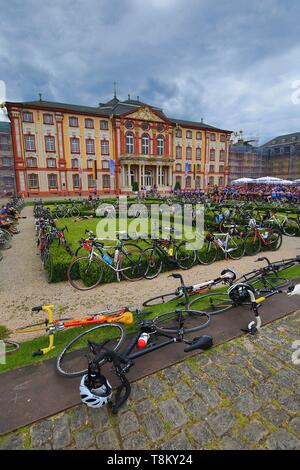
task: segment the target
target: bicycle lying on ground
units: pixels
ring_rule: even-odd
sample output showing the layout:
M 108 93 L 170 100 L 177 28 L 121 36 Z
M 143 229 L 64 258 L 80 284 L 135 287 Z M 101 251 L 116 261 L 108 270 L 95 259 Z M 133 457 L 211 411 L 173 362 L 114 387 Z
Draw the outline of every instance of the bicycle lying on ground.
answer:
M 0 357 L 4 355 L 7 355 L 17 351 L 19 349 L 20 345 L 18 342 L 10 340 L 5 339 L 1 339 L 3 340 L 0 340 Z M 1 344 L 5 345 L 2 351 Z

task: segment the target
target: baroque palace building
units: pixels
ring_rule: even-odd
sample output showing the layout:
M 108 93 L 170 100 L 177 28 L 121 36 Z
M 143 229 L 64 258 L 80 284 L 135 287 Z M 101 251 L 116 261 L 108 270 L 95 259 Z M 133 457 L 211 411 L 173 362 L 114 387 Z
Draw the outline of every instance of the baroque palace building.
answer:
M 90 107 L 52 102 L 41 100 L 26 102 L 5 102 L 11 124 L 11 130 L 16 178 L 17 192 L 26 196 L 66 196 L 113 193 L 118 194 L 130 194 L 133 190 L 155 188 L 161 192 L 173 190 L 177 181 L 182 189 L 203 189 L 213 185 L 224 186 L 228 181 L 228 159 L 230 131 L 214 127 L 201 122 L 195 122 L 167 117 L 161 109 L 131 98 L 121 102 L 115 95 L 111 100 L 96 107 Z

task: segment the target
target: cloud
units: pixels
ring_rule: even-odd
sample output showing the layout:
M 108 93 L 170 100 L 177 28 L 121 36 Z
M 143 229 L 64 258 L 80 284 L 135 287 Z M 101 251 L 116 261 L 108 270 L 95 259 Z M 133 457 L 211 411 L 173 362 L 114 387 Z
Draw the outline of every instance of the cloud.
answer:
M 139 95 L 141 100 L 162 108 L 169 116 L 197 120 L 203 117 L 205 122 L 233 130 L 244 129 L 245 134 L 256 134 L 264 141 L 277 134 L 299 130 L 299 106 L 292 103 L 292 81 L 300 79 L 298 23 L 300 5 L 297 0 L 254 0 L 250 3 L 245 0 L 150 0 L 85 0 L 53 0 L 45 4 L 34 0 L 12 0 L 1 9 L 0 26 L 0 78 L 6 82 L 8 100 L 34 100 L 41 91 L 44 99 L 90 105 L 111 98 L 115 79 L 120 98 Z

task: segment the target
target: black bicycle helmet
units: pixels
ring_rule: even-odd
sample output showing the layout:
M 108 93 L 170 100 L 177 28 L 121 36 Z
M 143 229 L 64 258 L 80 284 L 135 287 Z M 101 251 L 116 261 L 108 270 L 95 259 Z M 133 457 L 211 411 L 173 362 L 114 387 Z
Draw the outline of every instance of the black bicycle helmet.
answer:
M 255 290 L 251 285 L 244 283 L 238 283 L 231 286 L 228 290 L 228 295 L 235 305 L 240 305 L 245 302 L 250 301 L 251 301 L 250 293 L 251 291 L 255 297 Z

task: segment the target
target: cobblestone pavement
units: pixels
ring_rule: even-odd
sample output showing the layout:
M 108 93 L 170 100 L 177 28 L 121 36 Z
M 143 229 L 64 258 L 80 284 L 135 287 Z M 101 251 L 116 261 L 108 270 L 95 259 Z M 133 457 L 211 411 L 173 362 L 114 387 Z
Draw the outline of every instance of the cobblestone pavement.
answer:
M 300 449 L 300 364 L 295 364 L 300 336 L 300 311 L 295 313 L 262 328 L 260 335 L 255 337 L 243 337 L 226 343 L 140 380 L 132 385 L 132 395 L 127 405 L 114 417 L 107 408 L 92 411 L 81 405 L 0 438 L 0 449 L 157 449 L 178 450 L 209 449 Z

